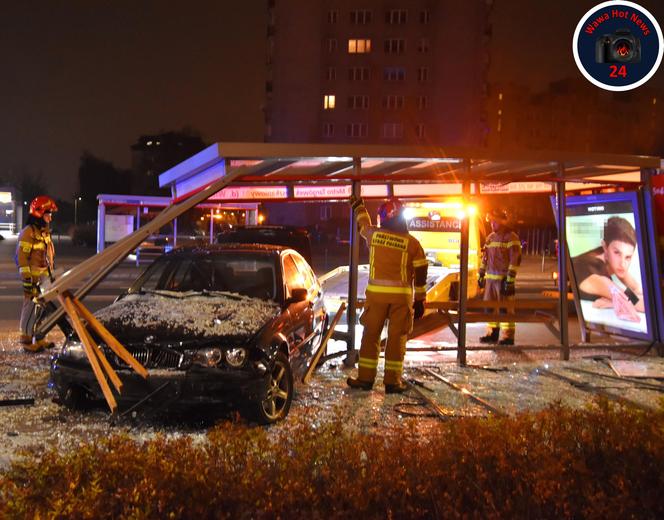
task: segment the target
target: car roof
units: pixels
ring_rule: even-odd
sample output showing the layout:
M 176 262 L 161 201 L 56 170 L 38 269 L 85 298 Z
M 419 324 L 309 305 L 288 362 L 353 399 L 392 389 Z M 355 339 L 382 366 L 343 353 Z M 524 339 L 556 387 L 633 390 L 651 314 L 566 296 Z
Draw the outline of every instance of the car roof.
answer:
M 230 251 L 236 253 L 240 252 L 264 254 L 267 255 L 278 255 L 283 251 L 293 248 L 282 246 L 252 243 L 223 243 L 221 244 L 216 244 L 189 246 L 178 247 L 166 255 L 191 255 L 200 256 L 217 253 L 222 253 Z

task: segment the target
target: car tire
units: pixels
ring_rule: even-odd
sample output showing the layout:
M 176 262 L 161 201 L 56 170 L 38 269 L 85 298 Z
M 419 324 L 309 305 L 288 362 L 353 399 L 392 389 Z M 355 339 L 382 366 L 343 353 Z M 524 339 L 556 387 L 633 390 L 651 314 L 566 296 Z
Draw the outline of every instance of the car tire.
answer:
M 72 410 L 84 410 L 89 409 L 92 405 L 92 400 L 87 390 L 80 386 L 76 385 L 70 385 L 63 389 L 58 388 L 58 397 L 61 404 Z
M 289 360 L 284 353 L 280 352 L 275 357 L 270 374 L 265 399 L 251 403 L 249 411 L 249 418 L 261 424 L 272 424 L 283 419 L 288 415 L 293 397 L 294 389 L 294 383 L 292 371 Z

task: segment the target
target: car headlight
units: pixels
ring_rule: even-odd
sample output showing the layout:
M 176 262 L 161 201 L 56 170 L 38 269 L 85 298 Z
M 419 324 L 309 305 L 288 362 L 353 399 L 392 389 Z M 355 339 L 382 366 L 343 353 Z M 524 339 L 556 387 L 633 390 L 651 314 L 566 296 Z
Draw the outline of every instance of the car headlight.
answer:
M 60 355 L 69 359 L 79 361 L 88 361 L 87 355 L 83 346 L 81 342 L 77 341 L 68 341 L 64 346 L 62 350 Z
M 225 351 L 225 358 L 228 365 L 234 368 L 238 368 L 242 366 L 245 362 L 247 358 L 248 353 L 246 348 L 241 347 L 229 349 Z
M 207 367 L 212 367 L 217 366 L 222 359 L 222 353 L 221 349 L 215 347 L 213 348 L 209 348 L 197 350 L 194 354 L 193 358 L 193 362 L 196 364 Z

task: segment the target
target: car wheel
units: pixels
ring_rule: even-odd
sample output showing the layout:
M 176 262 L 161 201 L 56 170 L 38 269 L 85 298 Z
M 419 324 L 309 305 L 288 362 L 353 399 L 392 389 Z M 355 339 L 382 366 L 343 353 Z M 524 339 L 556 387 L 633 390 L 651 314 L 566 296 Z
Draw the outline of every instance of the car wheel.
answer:
M 290 364 L 285 354 L 280 352 L 276 355 L 269 379 L 267 391 L 264 401 L 254 403 L 253 408 L 253 418 L 258 422 L 264 424 L 271 424 L 283 419 L 287 416 L 292 402 L 294 387 L 293 377 Z
M 92 400 L 87 390 L 77 385 L 71 385 L 63 389 L 58 389 L 58 396 L 61 404 L 72 410 L 85 410 L 90 408 L 92 404 Z

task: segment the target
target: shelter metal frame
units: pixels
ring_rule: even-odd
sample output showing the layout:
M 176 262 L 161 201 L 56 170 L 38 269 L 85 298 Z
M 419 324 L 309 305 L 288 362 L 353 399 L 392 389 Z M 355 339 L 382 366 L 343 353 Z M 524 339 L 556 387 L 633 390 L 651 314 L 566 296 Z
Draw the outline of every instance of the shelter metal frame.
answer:
M 548 183 L 556 193 L 559 222 L 564 222 L 566 191 L 572 183 L 625 185 L 638 188 L 642 203 L 652 208 L 652 192 L 648 191 L 650 175 L 660 166 L 660 158 L 650 156 L 539 151 L 493 151 L 485 149 L 368 145 L 245 143 L 216 143 L 160 175 L 160 187 L 171 187 L 174 203 L 140 229 L 69 271 L 46 290 L 42 299 L 52 300 L 88 278 L 98 281 L 110 271 L 108 266 L 118 262 L 152 232 L 190 208 L 206 200 L 243 202 L 271 201 L 345 200 L 351 193 L 380 198 L 396 195 L 402 185 L 421 186 L 426 193 L 430 184 L 456 184 L 465 198 L 483 192 L 483 187 L 512 183 Z M 560 357 L 568 360 L 570 353 L 567 313 L 567 270 L 564 226 L 558 226 L 559 256 L 559 293 Z M 348 323 L 354 323 L 357 301 L 357 271 L 359 260 L 358 230 L 351 213 L 349 288 L 347 316 Z M 460 364 L 466 364 L 466 325 L 462 317 L 467 304 L 467 291 L 459 290 L 459 303 L 457 358 Z M 460 287 L 468 287 L 468 225 L 462 225 Z M 653 334 L 655 341 L 661 343 L 664 329 L 661 291 L 654 291 L 652 305 L 658 319 Z M 350 358 L 354 358 L 355 328 L 350 326 L 346 339 Z M 649 219 L 645 224 L 648 236 L 656 236 L 655 222 Z M 659 258 L 654 254 L 649 256 L 654 273 L 660 272 Z M 648 283 L 654 286 L 653 273 L 649 271 L 645 274 Z M 79 298 L 86 294 L 85 285 L 75 293 Z M 320 187 L 322 194 L 316 192 L 312 187 Z

